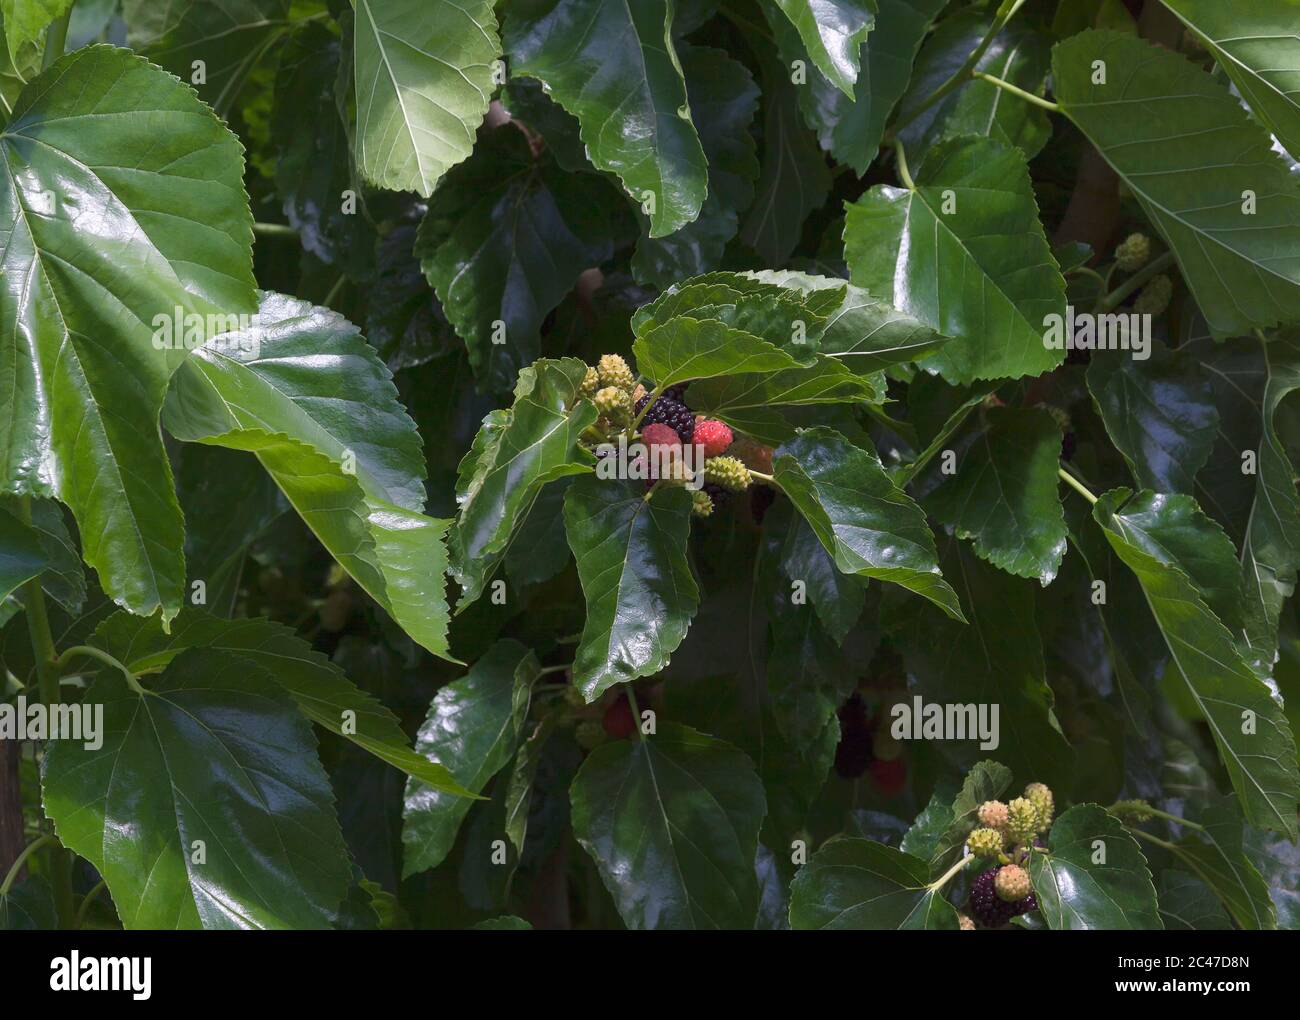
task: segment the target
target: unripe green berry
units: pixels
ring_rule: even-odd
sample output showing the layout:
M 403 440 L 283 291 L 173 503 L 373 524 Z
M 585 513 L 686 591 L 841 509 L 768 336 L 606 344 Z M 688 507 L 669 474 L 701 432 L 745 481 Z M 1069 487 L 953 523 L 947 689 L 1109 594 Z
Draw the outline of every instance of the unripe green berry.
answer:
M 997 873 L 994 880 L 994 888 L 999 898 L 1006 902 L 1014 903 L 1024 899 L 1032 892 L 1032 886 L 1028 872 L 1015 864 L 1003 866 Z
M 974 920 L 964 913 L 958 913 L 959 926 L 959 930 L 976 930 L 976 926 Z
M 1115 257 L 1118 268 L 1125 272 L 1133 272 L 1141 268 L 1148 262 L 1151 254 L 1150 238 L 1139 232 L 1131 234 L 1116 248 Z
M 743 491 L 750 485 L 751 477 L 748 468 L 737 458 L 723 455 L 706 460 L 704 468 L 705 481 L 732 491 Z
M 986 858 L 996 858 L 1004 850 L 1004 838 L 1001 832 L 992 828 L 982 827 L 973 830 L 968 838 L 967 843 L 972 853 L 976 856 Z
M 585 374 L 579 390 L 581 396 L 590 399 L 595 396 L 600 387 L 599 373 L 596 368 L 588 367 Z
M 1044 784 L 1036 782 L 1030 784 L 1025 788 L 1024 795 L 1034 806 L 1038 814 L 1038 832 L 1044 832 L 1050 827 L 1054 814 L 1054 800 L 1051 790 Z
M 981 824 L 986 827 L 999 830 L 1005 829 L 1008 821 L 1008 809 L 1006 803 L 996 800 L 990 800 L 981 804 L 977 811 L 977 816 Z
M 1030 800 L 1022 797 L 1012 800 L 1008 806 L 1007 834 L 1013 844 L 1026 843 L 1031 841 L 1038 831 L 1038 810 Z
M 1145 800 L 1137 799 L 1116 802 L 1111 808 L 1111 813 L 1120 817 L 1127 817 L 1138 823 L 1149 821 L 1154 816 L 1151 807 Z
M 598 373 L 600 382 L 603 387 L 616 387 L 630 394 L 636 384 L 636 379 L 626 362 L 620 355 L 608 354 L 601 357 L 598 364 Z
M 625 415 L 630 409 L 630 396 L 626 391 L 613 386 L 606 386 L 596 393 L 593 402 L 600 413 L 611 418 L 615 418 Z
M 700 517 L 707 517 L 711 515 L 714 509 L 713 503 L 711 497 L 701 489 L 691 491 L 692 505 L 692 515 Z
M 1141 291 L 1134 303 L 1134 311 L 1139 314 L 1149 314 L 1154 316 L 1163 313 L 1168 306 L 1173 292 L 1173 286 L 1169 276 L 1162 274 L 1153 278 Z

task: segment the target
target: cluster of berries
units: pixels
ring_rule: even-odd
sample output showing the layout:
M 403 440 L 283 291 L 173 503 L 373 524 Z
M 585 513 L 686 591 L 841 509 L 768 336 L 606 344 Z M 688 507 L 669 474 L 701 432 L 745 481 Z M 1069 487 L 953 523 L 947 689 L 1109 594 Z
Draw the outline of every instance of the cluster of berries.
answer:
M 624 359 L 617 355 L 603 355 L 595 368 L 588 368 L 580 393 L 592 401 L 600 415 L 595 429 L 606 440 L 639 422 L 641 443 L 647 448 L 651 465 L 657 466 L 652 480 L 683 483 L 695 480 L 686 458 L 673 455 L 691 444 L 698 449 L 692 463 L 702 463 L 703 487 L 692 489 L 693 513 L 704 518 L 733 493 L 746 491 L 753 479 L 745 461 L 727 452 L 735 440 L 732 429 L 724 423 L 698 415 L 684 402 L 685 384 L 668 388 L 651 402 L 652 395 L 639 383 Z M 658 474 L 658 464 L 668 464 L 667 474 Z
M 1038 908 L 1027 868 L 1030 855 L 1043 844 L 1039 837 L 1049 830 L 1054 812 L 1054 799 L 1049 787 L 1037 782 L 1027 785 L 1022 796 L 1007 803 L 995 800 L 983 802 L 977 812 L 979 826 L 973 830 L 967 840 L 967 846 L 973 856 L 993 863 L 992 867 L 980 873 L 973 882 L 970 897 L 970 912 L 980 927 L 990 929 L 1004 927 L 1012 918 Z
M 1168 306 L 1173 292 L 1173 283 L 1168 275 L 1160 274 L 1148 281 L 1134 301 L 1133 310 L 1140 314 L 1160 315 Z M 1143 233 L 1132 233 L 1116 247 L 1115 254 L 1116 266 L 1123 272 L 1132 273 L 1142 268 L 1149 262 L 1152 252 L 1150 239 Z
M 837 714 L 840 727 L 840 738 L 834 758 L 834 769 L 841 778 L 852 780 L 868 774 L 877 792 L 886 797 L 896 796 L 905 789 L 907 782 L 907 764 L 902 743 L 892 735 L 889 707 L 906 697 L 906 673 L 901 657 L 885 640 L 876 652 L 859 682 L 859 686 L 839 708 Z

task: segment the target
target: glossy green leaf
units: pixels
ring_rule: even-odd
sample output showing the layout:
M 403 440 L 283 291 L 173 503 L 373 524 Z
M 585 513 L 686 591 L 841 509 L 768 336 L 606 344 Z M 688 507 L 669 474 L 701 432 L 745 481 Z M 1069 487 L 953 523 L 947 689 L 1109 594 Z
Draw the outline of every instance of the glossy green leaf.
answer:
M 677 724 L 659 723 L 657 735 L 643 740 L 616 740 L 599 747 L 587 758 L 571 785 L 574 836 L 592 858 L 626 925 L 634 929 L 717 929 L 753 927 L 758 908 L 759 892 L 755 866 L 759 830 L 766 809 L 763 789 L 748 758 L 731 745 Z
M 780 547 L 782 569 L 789 580 L 804 582 L 808 598 L 825 630 L 840 645 L 861 614 L 865 603 L 866 585 L 855 575 L 842 574 L 837 568 L 829 552 L 823 547 L 807 521 L 799 514 L 790 514 Z
M 1300 5 L 1294 0 L 1227 6 L 1214 0 L 1163 0 L 1164 4 L 1201 38 L 1257 116 L 1293 155 L 1300 154 L 1300 50 L 1295 28 L 1300 18 Z
M 859 48 L 872 27 L 878 0 L 773 0 L 797 31 L 813 62 L 823 75 L 849 98 L 853 98 L 860 69 Z
M 941 143 L 928 153 L 916 176 L 916 190 L 877 185 L 846 209 L 845 254 L 854 282 L 953 339 L 927 363 L 952 383 L 1039 374 L 1059 366 L 1064 354 L 1044 344 L 1045 317 L 1065 314 L 1064 285 L 1043 232 L 1023 154 L 994 140 L 962 138 Z
M 563 173 L 548 159 L 534 159 L 523 132 L 507 125 L 486 135 L 471 159 L 448 175 L 436 194 L 417 235 L 415 253 L 449 320 L 466 343 L 473 369 L 483 388 L 506 392 L 515 384 L 519 371 L 540 356 L 542 321 L 573 288 L 581 273 L 612 256 L 612 228 L 599 196 L 617 197 L 599 181 Z
M 48 559 L 40 541 L 40 535 L 30 526 L 3 509 L 0 509 L 0 602 L 2 602 L 22 585 L 41 574 L 48 564 Z
M 1065 114 L 1080 128 L 1129 187 L 1176 256 L 1183 277 L 1217 338 L 1300 318 L 1300 190 L 1270 147 L 1270 135 L 1256 124 L 1224 86 L 1182 56 L 1121 32 L 1084 32 L 1056 45 L 1053 57 L 1055 95 Z M 1101 60 L 1109 69 L 1106 85 L 1092 85 L 1094 62 Z
M 1050 928 L 1061 930 L 1146 930 L 1163 928 L 1148 865 L 1137 842 L 1117 819 L 1095 804 L 1073 806 L 1056 819 L 1047 839 L 1048 853 L 1034 853 L 1029 860 L 1029 871 L 1041 914 Z
M 477 794 L 512 759 L 519 744 L 533 684 L 540 672 L 536 657 L 528 648 L 512 640 L 504 639 L 494 644 L 463 678 L 445 686 L 435 696 L 415 741 L 417 752 L 445 763 L 465 789 Z M 406 788 L 403 811 L 404 878 L 439 865 L 451 851 L 459 828 L 474 802 L 412 779 Z
M 957 597 L 940 573 L 934 542 L 921 509 L 892 483 L 875 455 L 855 446 L 831 429 L 819 428 L 806 430 L 775 452 L 773 473 L 776 481 L 807 521 L 841 572 L 893 582 L 927 598 L 956 620 L 964 619 Z
M 4 249 L 0 295 L 0 381 L 12 397 L 12 412 L 0 424 L 0 452 L 5 492 L 56 497 L 73 509 L 82 536 L 84 560 L 96 569 L 106 594 L 134 612 L 176 614 L 181 603 L 183 527 L 157 422 L 169 378 L 189 352 L 182 346 L 156 347 L 154 329 L 177 314 L 229 316 L 255 310 L 251 262 L 251 219 L 243 192 L 240 144 L 185 87 L 141 58 L 112 47 L 90 47 L 64 57 L 25 89 L 0 140 L 0 152 L 9 172 L 0 193 L 0 234 Z
M 1139 487 L 1165 492 L 1192 492 L 1196 474 L 1209 457 L 1218 430 L 1219 418 L 1209 378 L 1198 362 L 1188 355 L 1153 342 L 1150 360 L 1137 360 L 1119 352 L 1106 356 L 1094 355 L 1087 370 L 1088 387 L 1105 424 L 1109 437 L 1124 457 Z
M 91 862 L 103 877 L 126 929 L 325 928 L 347 889 L 350 869 L 327 778 L 317 759 L 310 726 L 262 667 L 248 658 L 210 648 L 182 652 L 137 695 L 116 672 L 106 670 L 87 692 L 86 702 L 103 706 L 103 743 L 93 751 L 74 741 L 51 741 L 42 777 L 43 803 L 62 843 Z
M 1297 797 L 1300 793 L 1295 741 L 1285 717 L 1266 686 L 1243 661 L 1226 626 L 1209 610 L 1184 566 L 1153 545 L 1140 542 L 1126 530 L 1127 489 L 1104 494 L 1094 508 L 1094 516 L 1117 555 L 1136 575 L 1167 646 L 1191 697 L 1206 720 L 1246 816 L 1253 825 L 1295 835 Z M 1136 505 L 1146 509 L 1145 499 Z
M 690 523 L 691 496 L 683 488 L 658 486 L 648 499 L 644 482 L 604 480 L 589 476 L 571 484 L 565 498 L 564 516 L 569 545 L 574 552 L 587 608 L 586 620 L 574 660 L 573 681 L 589 703 L 614 685 L 660 672 L 684 637 L 699 604 L 699 594 L 686 554 Z
M 1201 829 L 1186 831 L 1175 855 L 1180 864 L 1193 872 L 1210 887 L 1242 930 L 1266 930 L 1278 928 L 1276 910 L 1270 896 L 1268 885 L 1245 851 L 1243 836 L 1244 824 L 1233 797 L 1214 800 L 1198 819 Z
M 582 432 L 597 419 L 596 409 L 577 395 L 587 366 L 575 359 L 543 360 L 522 371 L 511 410 L 490 413 L 462 464 L 456 492 L 461 511 L 449 538 L 453 576 L 463 589 L 461 608 L 476 599 L 507 550 L 517 526 L 524 520 L 543 485 L 568 475 L 589 473 L 594 459 L 578 442 Z
M 224 117 L 231 109 L 251 71 L 290 27 L 290 0 L 191 0 L 187 3 L 160 3 L 155 0 L 123 0 L 123 15 L 129 28 L 128 42 L 135 49 L 191 85 L 203 100 Z
M 962 849 L 971 830 L 978 825 L 977 812 L 980 805 L 986 801 L 1001 798 L 1012 782 L 1012 771 L 997 761 L 986 760 L 976 763 L 968 772 L 959 791 L 945 811 L 940 813 L 941 825 L 935 824 L 936 831 L 930 839 L 912 835 L 912 830 L 905 836 L 901 847 L 905 852 L 928 859 L 934 868 L 945 870 L 954 862 L 953 852 Z
M 962 539 L 973 539 L 976 554 L 1003 570 L 1021 577 L 1035 578 L 1046 587 L 1056 577 L 1066 550 L 1066 525 L 1059 493 L 1058 469 L 1062 437 L 1060 426 L 1047 411 L 1035 408 L 996 408 L 988 410 L 984 425 L 959 454 L 955 471 L 924 499 L 928 512 Z
M 690 115 L 685 81 L 672 36 L 673 4 L 667 0 L 629 0 L 621 5 L 592 0 L 527 0 L 511 5 L 505 25 L 505 43 L 512 73 L 540 79 L 550 95 L 578 120 L 590 160 L 597 168 L 616 174 L 628 193 L 649 215 L 651 238 L 670 234 L 697 219 L 708 189 L 706 157 Z
M 1232 930 L 1232 925 L 1227 914 L 1210 887 L 1193 875 L 1173 869 L 1167 869 L 1160 874 L 1157 889 L 1160 916 L 1166 930 Z
M 292 700 L 308 719 L 348 740 L 386 762 L 426 784 L 462 796 L 468 794 L 442 763 L 425 753 L 413 751 L 397 718 L 383 705 L 353 683 L 339 667 L 285 627 L 264 618 L 225 620 L 189 607 L 178 616 L 167 634 L 156 619 L 142 619 L 119 613 L 99 624 L 90 640 L 137 673 L 157 672 L 189 648 L 214 649 L 257 664 Z
M 790 924 L 795 930 L 824 929 L 873 930 L 958 930 L 958 915 L 941 890 L 931 889 L 930 865 L 925 861 L 872 840 L 840 837 L 832 840 L 817 851 L 797 874 L 791 886 Z
M 24 49 L 30 45 L 43 42 L 46 27 L 53 21 L 67 13 L 73 6 L 75 0 L 0 0 L 0 19 L 3 23 L 5 40 L 11 60 L 16 64 L 20 61 Z
M 46 595 L 55 600 L 64 611 L 73 616 L 81 614 L 87 597 L 87 581 L 77 543 L 69 532 L 63 507 L 53 500 L 33 500 L 30 505 L 31 521 L 30 526 L 35 533 L 46 562 L 41 577 L 41 585 Z M 7 509 L 15 518 L 23 519 L 18 497 L 0 497 L 0 513 Z
M 16 885 L 0 896 L 0 931 L 53 931 L 59 929 L 59 920 L 52 892 L 47 881 L 42 876 L 29 874 L 27 878 Z
M 632 345 L 638 370 L 662 389 L 680 382 L 749 373 L 767 373 L 799 368 L 800 362 L 795 356 L 771 342 L 743 330 L 731 327 L 716 319 L 699 319 L 686 315 L 678 315 L 665 322 L 646 329 Z
M 471 0 L 463 5 L 447 0 L 355 0 L 354 63 L 356 115 L 355 146 L 357 164 L 364 177 L 378 187 L 430 196 L 446 171 L 469 156 L 496 85 L 493 66 L 502 54 L 491 0 Z

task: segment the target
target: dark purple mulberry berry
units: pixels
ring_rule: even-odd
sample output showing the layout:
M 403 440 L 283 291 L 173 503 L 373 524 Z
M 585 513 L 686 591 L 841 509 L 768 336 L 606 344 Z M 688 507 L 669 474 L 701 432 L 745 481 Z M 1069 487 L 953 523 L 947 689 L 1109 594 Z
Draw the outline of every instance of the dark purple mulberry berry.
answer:
M 970 911 L 983 928 L 999 928 L 1004 926 L 1014 917 L 1038 908 L 1036 898 L 1033 893 L 1018 901 L 1009 903 L 1001 899 L 997 894 L 995 888 L 995 878 L 1002 867 L 994 867 L 983 872 L 973 880 L 970 895 Z
M 871 727 L 863 701 L 856 692 L 840 707 L 837 713 L 840 725 L 841 737 L 836 749 L 834 764 L 837 774 L 844 779 L 856 779 L 866 773 L 873 758 L 873 747 Z
M 734 494 L 732 491 L 714 483 L 704 483 L 702 489 L 711 499 L 715 508 L 716 509 L 728 503 Z
M 673 428 L 684 443 L 690 443 L 694 435 L 695 415 L 686 405 L 666 395 L 661 395 L 640 420 L 642 425 L 661 423 Z M 649 399 L 649 394 L 637 401 L 635 411 L 639 415 Z
M 750 491 L 750 513 L 755 524 L 761 525 L 768 510 L 775 501 L 776 495 L 774 490 L 766 486 L 751 486 Z

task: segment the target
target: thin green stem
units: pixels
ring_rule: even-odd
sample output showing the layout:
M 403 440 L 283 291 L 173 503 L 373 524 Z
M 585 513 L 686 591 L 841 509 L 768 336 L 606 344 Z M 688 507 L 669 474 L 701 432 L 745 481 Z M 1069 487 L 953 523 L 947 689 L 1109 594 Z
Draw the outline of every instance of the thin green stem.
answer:
M 573 663 L 557 665 L 543 667 L 539 672 L 538 676 L 543 676 L 553 674 L 559 672 L 568 671 L 572 669 Z
M 996 16 L 985 35 L 960 67 L 947 79 L 922 103 L 897 120 L 891 130 L 891 138 L 896 137 L 901 128 L 914 120 L 922 113 L 939 102 L 949 94 L 968 82 L 972 73 L 997 35 L 1023 5 L 1026 0 L 1017 0 L 1005 12 Z
M 298 231 L 286 224 L 280 224 L 261 222 L 254 222 L 253 227 L 255 235 L 260 237 L 285 239 L 298 237 Z
M 143 695 L 148 693 L 140 684 L 134 673 L 121 662 L 110 654 L 94 646 L 79 645 L 66 648 L 55 660 L 55 665 L 63 670 L 74 657 L 81 656 L 92 658 L 118 669 L 124 676 L 128 685 L 135 693 Z
M 1099 311 L 1106 312 L 1115 308 L 1154 277 L 1158 275 L 1175 262 L 1172 251 L 1167 251 L 1153 260 L 1123 283 L 1100 299 L 1098 306 Z
M 1145 805 L 1143 809 L 1144 813 L 1157 818 L 1161 818 L 1196 831 L 1204 831 L 1204 826 L 1181 817 L 1160 810 L 1149 805 Z M 1117 805 L 1112 805 L 1109 810 L 1113 812 Z
M 902 141 L 896 138 L 894 141 L 894 146 L 897 162 L 897 168 L 900 180 L 909 191 L 915 191 L 916 187 L 910 173 Z
M 929 890 L 936 891 L 941 889 L 956 875 L 969 865 L 971 861 L 976 860 L 973 855 L 962 857 L 939 878 L 928 886 Z
M 63 55 L 72 12 L 71 7 L 75 5 L 69 5 L 69 10 L 51 23 L 47 30 L 45 45 L 42 60 L 42 69 L 48 68 Z
M 1069 276 L 1079 274 L 1090 276 L 1097 281 L 1099 289 L 1099 295 L 1104 295 L 1108 289 L 1108 283 L 1107 279 L 1094 269 L 1086 266 L 1077 266 L 1064 275 Z
M 751 477 L 774 487 L 780 487 L 772 475 L 767 474 L 750 469 L 749 473 Z
M 1023 100 L 1052 112 L 1061 112 L 1059 105 L 1020 88 L 1011 83 L 981 71 L 972 71 L 972 77 L 985 81 Z
M 101 879 L 84 897 L 79 907 L 74 921 L 73 928 L 78 930 L 82 928 L 89 909 L 93 902 L 106 888 L 106 882 Z
M 331 307 L 337 298 L 346 282 L 346 275 L 340 274 L 321 304 L 325 307 Z
M 626 692 L 639 740 L 644 743 L 645 737 L 641 724 L 641 715 L 632 685 L 630 683 L 626 685 Z
M 1058 476 L 1092 504 L 1095 505 L 1097 501 L 1097 497 L 1085 486 L 1072 475 L 1062 468 L 1058 468 Z
M 1153 835 L 1133 826 L 1128 826 L 1128 831 L 1135 835 L 1140 837 L 1177 855 L 1182 857 L 1182 852 L 1181 848 L 1167 841 Z
M 0 897 L 5 896 L 12 887 L 26 860 L 34 853 L 47 844 L 55 841 L 54 835 L 48 833 L 40 836 L 22 850 L 14 861 L 0 886 Z

